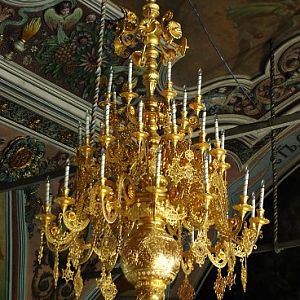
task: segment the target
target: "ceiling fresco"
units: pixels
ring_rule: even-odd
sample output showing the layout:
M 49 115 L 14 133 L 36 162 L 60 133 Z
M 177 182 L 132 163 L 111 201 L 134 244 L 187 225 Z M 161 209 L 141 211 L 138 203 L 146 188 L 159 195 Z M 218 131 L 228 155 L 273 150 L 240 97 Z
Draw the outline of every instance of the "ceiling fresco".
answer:
M 0 8 L 0 31 L 3 35 L 2 47 L 0 49 L 0 53 L 7 59 L 12 60 L 27 69 L 82 98 L 92 102 L 95 82 L 95 72 L 97 67 L 98 49 L 99 16 L 93 11 L 84 5 L 80 4 L 75 1 L 65 1 L 59 4 L 59 0 L 51 2 L 56 4 L 45 9 L 45 6 L 28 9 L 24 8 L 19 9 L 14 7 L 3 4 Z M 115 85 L 123 84 L 124 78 L 121 74 L 126 68 L 122 69 L 123 61 L 114 54 L 113 43 L 114 36 L 113 29 L 113 23 L 107 21 L 104 42 L 104 55 L 102 63 L 102 71 L 101 86 L 103 91 L 107 84 L 107 75 L 110 65 L 119 66 L 115 81 Z M 24 33 L 26 24 L 33 22 L 35 28 L 31 31 Z M 25 44 L 20 43 L 20 39 L 26 40 Z
M 209 114 L 237 114 L 259 119 L 268 113 L 270 105 L 269 97 L 268 60 L 269 50 L 266 42 L 273 36 L 276 43 L 277 79 L 277 105 L 282 103 L 297 93 L 300 89 L 299 60 L 299 50 L 300 44 L 296 37 L 293 44 L 288 38 L 297 34 L 297 21 L 296 0 L 291 3 L 274 3 L 269 7 L 261 2 L 240 3 L 239 1 L 218 1 L 218 5 L 211 7 L 205 0 L 197 4 L 208 29 L 236 74 L 241 76 L 240 83 L 247 92 L 248 96 L 240 90 L 220 63 L 220 59 L 216 56 L 213 48 L 207 40 L 189 6 L 187 1 L 174 1 L 170 4 L 162 1 L 162 12 L 168 8 L 175 11 L 175 17 L 182 23 L 184 33 L 189 38 L 190 48 L 186 56 L 176 63 L 173 72 L 178 91 L 178 98 L 182 97 L 182 84 L 188 85 L 189 99 L 194 96 L 197 69 L 201 66 L 204 72 L 204 83 L 208 84 L 213 78 L 213 83 L 203 88 L 203 94 Z M 12 60 L 26 69 L 61 87 L 84 100 L 93 102 L 98 46 L 99 15 L 86 6 L 76 1 L 64 1 L 56 0 L 51 5 L 28 9 L 2 4 L 0 10 L 0 31 L 3 35 L 0 52 L 6 60 Z M 105 34 L 100 91 L 105 92 L 109 66 L 114 65 L 114 84 L 119 92 L 125 87 L 127 65 L 128 61 L 115 55 L 113 44 L 116 22 L 107 21 Z M 26 24 L 35 21 L 36 29 L 24 38 L 27 42 L 23 45 L 20 41 L 23 36 Z M 135 1 L 116 2 L 135 11 L 140 11 L 140 4 Z M 137 67 L 134 71 L 134 82 L 138 87 L 142 84 L 136 80 L 141 72 Z M 289 25 L 277 29 L 272 24 L 280 24 L 289 17 Z M 161 69 L 162 81 L 165 77 L 164 69 Z M 259 42 L 254 39 L 256 35 L 260 37 Z M 248 39 L 242 36 L 249 34 Z M 247 32 L 247 26 L 252 25 Z
M 195 5 L 214 42 L 229 64 L 235 74 L 253 78 L 259 75 L 263 72 L 264 65 L 269 55 L 268 42 L 272 38 L 277 46 L 298 34 L 300 30 L 300 23 L 299 0 L 272 1 L 248 0 L 217 0 L 213 2 L 204 1 L 192 1 Z M 159 1 L 162 14 L 167 10 L 173 11 L 175 19 L 182 24 L 184 36 L 188 37 L 189 48 L 186 58 L 178 62 L 174 69 L 175 84 L 191 86 L 195 85 L 197 70 L 200 66 L 204 73 L 204 82 L 213 81 L 217 78 L 229 75 L 206 36 L 191 8 L 188 1 L 180 0 L 172 1 Z M 140 15 L 142 2 L 132 0 L 115 0 L 116 3 L 133 11 Z

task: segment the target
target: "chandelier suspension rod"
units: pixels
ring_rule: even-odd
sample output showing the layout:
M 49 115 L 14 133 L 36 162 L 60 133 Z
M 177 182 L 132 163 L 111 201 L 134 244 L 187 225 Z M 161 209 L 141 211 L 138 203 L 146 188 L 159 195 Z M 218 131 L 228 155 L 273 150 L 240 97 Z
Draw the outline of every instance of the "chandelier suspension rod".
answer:
M 280 250 L 278 240 L 278 201 L 278 186 L 277 163 L 277 151 L 276 130 L 272 128 L 271 135 L 271 151 L 272 155 L 271 156 L 272 164 L 273 186 L 273 207 L 274 225 L 273 229 L 274 237 L 273 243 L 275 253 L 280 253 Z M 275 100 L 276 102 L 275 93 L 275 64 L 274 53 L 273 42 L 271 39 L 270 44 L 270 85 L 271 115 L 271 121 L 274 121 L 276 117 L 275 106 Z
M 233 72 L 229 65 L 221 53 L 219 49 L 216 45 L 201 17 L 200 14 L 195 6 L 192 1 L 193 0 L 188 0 L 189 3 L 193 11 L 205 33 L 209 41 L 219 57 L 222 62 L 236 83 L 239 88 L 244 94 L 248 99 L 248 100 L 252 102 L 253 101 L 248 93 L 244 87 L 242 86 L 241 85 L 236 77 Z
M 101 10 L 100 27 L 98 39 L 98 47 L 97 68 L 96 73 L 95 86 L 94 101 L 92 109 L 91 135 L 92 141 L 93 144 L 97 142 L 97 136 L 98 138 L 97 130 L 97 126 L 96 122 L 98 109 L 100 88 L 102 71 L 102 66 L 101 68 L 103 57 L 104 36 L 105 32 L 105 26 L 106 10 L 107 0 L 102 0 L 101 3 Z

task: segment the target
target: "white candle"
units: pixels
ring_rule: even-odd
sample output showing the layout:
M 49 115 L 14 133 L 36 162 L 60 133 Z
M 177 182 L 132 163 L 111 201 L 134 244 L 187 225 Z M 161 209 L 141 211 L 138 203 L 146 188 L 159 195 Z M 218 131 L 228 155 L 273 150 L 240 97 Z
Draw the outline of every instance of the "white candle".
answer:
M 206 192 L 208 189 L 209 180 L 208 171 L 208 157 L 206 154 L 205 158 L 204 169 L 204 178 Z
M 261 209 L 263 208 L 264 200 L 264 191 L 265 187 L 264 184 L 264 180 L 262 180 L 261 184 L 260 197 L 259 204 L 259 208 Z
M 105 128 L 108 129 L 109 129 L 109 125 L 110 113 L 110 105 L 107 103 L 105 107 Z
M 186 113 L 187 111 L 187 93 L 186 88 L 184 85 L 184 90 L 183 105 L 183 112 Z
M 86 110 L 86 129 L 85 127 L 86 131 L 85 129 L 86 133 L 86 137 L 89 137 L 90 133 L 90 115 L 88 110 Z
M 201 96 L 201 92 L 202 78 L 202 71 L 200 68 L 198 71 L 198 94 L 196 95 Z
M 219 134 L 218 119 L 216 115 L 215 118 L 215 138 L 216 142 L 219 142 Z
M 161 162 L 161 158 L 162 154 L 161 149 L 160 147 L 157 152 L 156 168 L 156 186 L 159 186 L 160 184 L 160 178 Z
M 176 110 L 176 106 L 175 99 L 173 99 L 172 106 L 172 123 L 173 127 L 176 127 L 176 115 L 177 111 Z
M 113 95 L 113 102 L 115 109 L 117 106 L 117 94 L 114 88 Z
M 225 149 L 225 132 L 223 129 L 221 132 L 221 148 L 224 149 Z
M 171 82 L 171 71 L 172 65 L 171 61 L 168 61 L 167 68 L 167 81 L 170 82 Z
M 206 127 L 206 117 L 207 111 L 206 113 L 206 109 L 204 106 L 202 117 L 202 132 L 205 133 Z
M 50 193 L 49 198 L 49 211 L 51 214 L 51 207 L 52 205 L 53 197 L 52 193 Z
M 210 138 L 209 140 L 208 138 L 208 143 L 209 147 L 208 152 L 209 153 L 208 157 L 209 165 L 212 161 L 212 157 L 210 153 L 211 149 L 212 149 L 211 144 Z
M 69 177 L 70 163 L 68 158 L 66 162 L 65 173 L 64 184 L 64 188 L 67 189 L 68 187 L 69 181 Z
M 243 196 L 247 196 L 248 185 L 249 177 L 249 170 L 247 166 L 246 167 L 245 180 L 244 185 Z
M 255 211 L 256 205 L 255 194 L 253 191 L 252 196 L 252 210 L 251 217 L 253 217 L 254 219 L 255 215 Z
M 46 185 L 46 189 L 45 200 L 46 206 L 50 206 L 50 185 L 49 176 L 47 179 Z
M 128 83 L 131 84 L 132 82 L 132 77 L 133 63 L 132 59 L 129 60 L 128 76 Z
M 138 110 L 138 123 L 141 124 L 143 123 L 143 102 L 142 99 L 139 103 Z
M 101 162 L 100 169 L 100 173 L 101 179 L 105 177 L 105 162 L 106 158 L 105 155 L 105 151 L 103 148 L 102 151 Z
M 78 129 L 78 142 L 79 146 L 82 146 L 82 126 L 80 121 L 79 120 Z
M 112 88 L 113 74 L 113 69 L 111 65 L 110 70 L 109 79 L 108 83 L 108 87 L 107 92 L 110 93 L 111 93 Z

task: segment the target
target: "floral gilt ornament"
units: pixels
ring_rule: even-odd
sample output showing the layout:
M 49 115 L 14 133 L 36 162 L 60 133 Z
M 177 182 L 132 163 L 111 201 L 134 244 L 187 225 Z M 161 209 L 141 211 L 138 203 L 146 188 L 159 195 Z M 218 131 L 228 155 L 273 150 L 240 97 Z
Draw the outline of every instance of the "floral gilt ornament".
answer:
M 263 201 L 265 188 L 262 184 L 259 207 L 256 211 L 255 196 L 248 205 L 248 192 L 249 170 L 246 170 L 244 187 L 240 203 L 234 205 L 232 216 L 228 213 L 227 171 L 230 166 L 226 161 L 225 133 L 219 134 L 218 118 L 215 122 L 215 139 L 210 146 L 206 139 L 206 108 L 201 96 L 202 71 L 198 72 L 198 91 L 195 98 L 189 100 L 185 93 L 181 113 L 177 109 L 171 71 L 172 63 L 185 53 L 187 42 L 182 36 L 180 24 L 173 20 L 173 14 L 169 11 L 158 21 L 159 7 L 155 0 L 146 0 L 143 10 L 143 17 L 140 21 L 135 14 L 128 12 L 117 28 L 115 43 L 119 56 L 130 54 L 127 88 L 118 97 L 112 90 L 114 67 L 110 72 L 107 91 L 99 104 L 99 90 L 95 102 L 104 111 L 99 136 L 90 134 L 90 112 L 86 116 L 85 141 L 80 127 L 80 137 L 76 155 L 77 173 L 76 192 L 69 194 L 69 162 L 66 166 L 63 194 L 51 201 L 49 196 L 50 182 L 47 183 L 45 204 L 42 213 L 36 217 L 41 220 L 41 231 L 55 256 L 53 276 L 56 283 L 59 278 L 60 253 L 65 253 L 74 274 L 74 287 L 77 299 L 82 292 L 81 267 L 94 255 L 98 256 L 102 272 L 97 284 L 106 300 L 113 299 L 117 292 L 111 273 L 119 257 L 124 275 L 136 289 L 137 299 L 164 299 L 166 286 L 173 282 L 181 268 L 185 276 L 182 287 L 178 291 L 180 299 L 189 300 L 195 296 L 188 278 L 197 263 L 201 267 L 207 258 L 219 270 L 215 288 L 218 299 L 222 298 L 226 288 L 233 286 L 235 278 L 234 272 L 237 260 L 242 261 L 242 278 L 245 285 L 246 261 L 261 234 L 261 227 L 269 222 L 264 216 Z M 134 91 L 132 73 L 134 64 L 143 69 L 143 77 L 146 93 L 141 95 Z M 159 80 L 158 63 L 160 58 L 167 66 L 167 76 L 164 90 L 158 94 L 157 85 Z M 101 56 L 98 61 L 97 80 L 101 74 Z M 199 138 L 196 143 L 192 143 L 192 135 L 199 132 Z M 63 274 L 68 281 L 71 273 L 65 270 Z M 227 268 L 227 274 L 224 278 L 220 271 Z M 246 218 L 248 212 L 252 212 L 250 219 Z

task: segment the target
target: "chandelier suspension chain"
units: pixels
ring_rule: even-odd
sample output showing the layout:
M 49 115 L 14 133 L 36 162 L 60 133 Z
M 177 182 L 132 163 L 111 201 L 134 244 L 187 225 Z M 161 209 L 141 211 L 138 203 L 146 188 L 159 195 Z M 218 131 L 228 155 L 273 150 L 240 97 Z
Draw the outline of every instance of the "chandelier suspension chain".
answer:
M 274 238 L 273 243 L 275 253 L 279 253 L 280 251 L 278 243 L 278 204 L 278 185 L 277 162 L 277 148 L 276 133 L 276 129 L 271 129 L 271 153 L 273 184 L 272 182 L 273 188 L 273 206 L 274 228 L 274 232 L 273 230 Z M 272 117 L 270 118 L 272 123 L 274 122 L 276 116 L 275 111 L 275 95 L 274 91 L 275 87 L 275 60 L 274 53 L 273 42 L 271 39 L 270 44 L 270 92 L 271 108 L 270 112 Z
M 100 83 L 101 81 L 102 68 L 101 68 L 103 57 L 103 50 L 104 40 L 105 24 L 106 10 L 107 0 L 102 0 L 101 5 L 101 11 L 100 26 L 98 44 L 98 49 L 97 68 L 96 73 L 95 88 L 94 101 L 92 109 L 92 120 L 91 124 L 92 144 L 96 143 L 98 137 L 97 135 L 96 128 L 97 110 L 99 102 Z
M 206 26 L 202 20 L 202 19 L 197 9 L 191 0 L 188 0 L 189 3 L 193 11 L 205 33 L 209 41 L 215 50 L 217 54 L 221 60 L 225 67 L 228 71 L 238 86 L 239 88 L 250 101 L 252 102 L 252 100 L 250 96 L 244 87 L 242 86 L 241 85 L 238 80 L 234 74 L 232 70 L 223 56 L 213 40 Z

